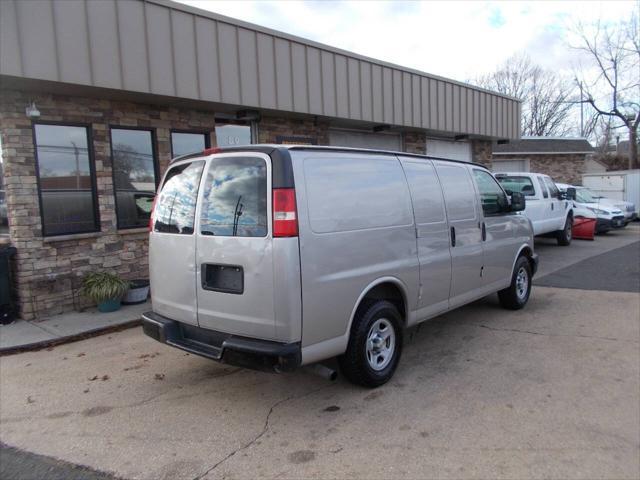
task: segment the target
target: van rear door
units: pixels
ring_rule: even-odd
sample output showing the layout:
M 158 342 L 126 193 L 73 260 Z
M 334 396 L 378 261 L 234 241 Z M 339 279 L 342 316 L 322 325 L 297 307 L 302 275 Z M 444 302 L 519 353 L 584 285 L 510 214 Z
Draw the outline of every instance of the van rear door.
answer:
M 199 160 L 180 162 L 170 167 L 165 176 L 160 190 L 155 201 L 149 244 L 149 266 L 151 282 L 153 307 L 154 311 L 169 318 L 197 326 L 196 284 L 195 280 L 196 262 L 194 227 L 196 218 L 196 201 L 205 161 Z
M 274 285 L 273 242 L 271 234 L 271 162 L 268 155 L 256 152 L 231 152 L 214 155 L 209 159 L 204 177 L 197 215 L 199 220 L 196 235 L 196 270 L 199 326 L 207 329 L 249 337 L 271 340 L 277 340 L 274 307 Z

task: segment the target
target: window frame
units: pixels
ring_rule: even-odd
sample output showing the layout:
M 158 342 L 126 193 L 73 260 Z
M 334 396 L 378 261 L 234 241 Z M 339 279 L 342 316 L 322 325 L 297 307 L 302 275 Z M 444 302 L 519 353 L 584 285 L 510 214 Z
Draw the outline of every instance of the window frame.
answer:
M 546 184 L 543 177 L 539 176 L 537 178 L 541 188 L 541 192 L 543 196 L 543 199 L 548 199 L 549 197 L 549 193 L 550 193 Z
M 113 148 L 113 140 L 112 133 L 114 129 L 119 130 L 126 130 L 147 131 L 151 133 L 152 154 L 153 158 L 154 180 L 155 189 L 154 190 L 154 200 L 157 193 L 160 180 L 159 176 L 160 172 L 158 156 L 156 133 L 156 129 L 151 127 L 137 126 L 124 126 L 109 124 L 109 135 L 111 168 L 114 203 L 114 208 L 116 216 L 116 226 L 117 230 L 130 230 L 134 229 L 149 228 L 145 225 L 129 226 L 122 226 L 120 223 L 120 219 L 118 214 L 117 193 L 117 189 L 115 179 L 115 174 Z
M 197 134 L 205 136 L 205 149 L 211 148 L 211 132 L 207 130 L 191 129 L 170 129 L 170 134 L 169 139 L 171 158 L 172 159 L 176 158 L 173 149 L 173 145 L 172 136 L 174 133 L 183 134 Z
M 507 179 L 511 178 L 522 179 L 528 179 L 533 189 L 533 194 L 528 195 L 524 194 L 522 195 L 528 198 L 529 197 L 534 197 L 530 199 L 535 199 L 536 196 L 537 198 L 537 193 L 536 186 L 534 181 L 531 177 L 524 175 L 510 175 L 506 176 L 502 176 L 499 178 L 503 178 Z M 502 184 L 496 177 L 496 179 L 501 186 L 505 191 L 506 194 L 506 188 Z M 523 192 L 518 192 L 521 193 Z
M 485 174 L 489 176 L 497 185 L 502 192 L 504 196 L 507 205 L 509 205 L 509 196 L 499 181 L 495 177 L 495 176 L 488 171 L 480 168 L 473 168 L 472 171 L 473 182 L 478 194 L 479 204 L 483 217 L 490 217 L 506 215 L 510 213 L 508 210 L 502 210 L 498 212 L 494 213 L 486 213 L 482 201 L 482 192 L 480 191 L 480 187 L 475 177 L 475 171 L 480 172 Z
M 41 224 L 41 236 L 45 238 L 101 232 L 101 226 L 99 206 L 99 200 L 97 188 L 97 178 L 95 166 L 95 159 L 92 126 L 92 123 L 76 122 L 33 120 L 31 123 L 32 135 L 32 140 L 34 148 L 34 152 L 36 183 L 38 194 L 38 202 Z M 46 234 L 40 173 L 40 161 L 38 157 L 38 147 L 36 129 L 36 125 L 43 125 L 69 127 L 80 127 L 84 128 L 87 136 L 87 151 L 89 163 L 89 171 L 93 204 L 94 222 L 94 228 L 90 230 L 51 234 Z
M 543 178 L 547 187 L 549 191 L 549 197 L 560 201 L 561 193 L 559 189 L 551 177 L 547 176 L 544 176 Z M 555 194 L 554 192 L 555 189 Z

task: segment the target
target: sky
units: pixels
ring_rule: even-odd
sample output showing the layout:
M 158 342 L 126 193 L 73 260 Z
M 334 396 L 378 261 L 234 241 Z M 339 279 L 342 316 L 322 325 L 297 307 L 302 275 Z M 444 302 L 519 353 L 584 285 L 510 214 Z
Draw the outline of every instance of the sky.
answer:
M 571 74 L 580 61 L 579 53 L 568 46 L 577 41 L 571 32 L 578 22 L 589 23 L 597 21 L 614 22 L 630 15 L 634 8 L 638 10 L 638 2 L 609 0 L 605 2 L 589 1 L 484 2 L 480 1 L 363 1 L 179 0 L 183 3 L 389 62 L 461 81 L 469 80 L 494 70 L 514 53 L 526 52 L 534 62 L 547 68 Z

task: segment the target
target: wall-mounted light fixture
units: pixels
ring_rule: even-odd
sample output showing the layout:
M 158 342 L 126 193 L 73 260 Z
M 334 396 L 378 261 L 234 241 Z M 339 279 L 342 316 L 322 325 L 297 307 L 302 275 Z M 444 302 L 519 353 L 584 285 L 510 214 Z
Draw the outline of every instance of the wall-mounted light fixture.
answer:
M 390 130 L 391 126 L 389 125 L 384 124 L 380 125 L 377 125 L 372 128 L 373 132 L 377 132 L 376 133 L 385 131 Z
M 28 117 L 32 119 L 36 119 L 40 117 L 41 114 L 37 107 L 36 108 L 35 102 L 32 102 L 31 104 L 26 107 L 25 112 L 27 116 Z

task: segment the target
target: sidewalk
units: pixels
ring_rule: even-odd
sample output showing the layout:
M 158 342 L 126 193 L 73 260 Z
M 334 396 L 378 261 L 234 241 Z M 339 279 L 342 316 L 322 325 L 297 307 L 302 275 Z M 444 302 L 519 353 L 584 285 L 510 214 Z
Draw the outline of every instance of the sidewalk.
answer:
M 16 320 L 12 325 L 0 325 L 0 355 L 22 350 L 35 349 L 66 342 L 78 337 L 94 334 L 117 327 L 124 327 L 137 325 L 140 321 L 142 313 L 151 309 L 151 301 L 142 304 L 123 306 L 118 311 L 109 313 L 99 313 L 95 308 L 80 312 L 72 312 L 54 316 L 48 319 L 40 321 L 32 321 Z

